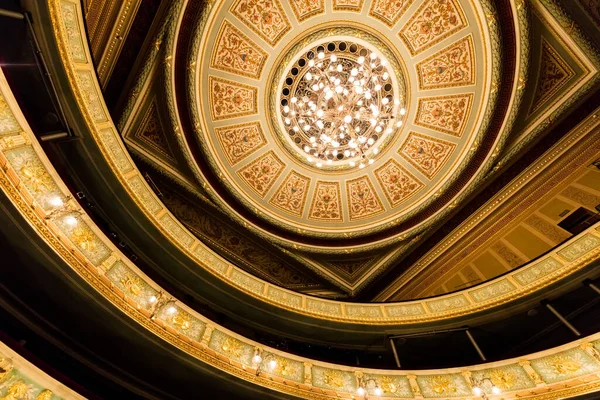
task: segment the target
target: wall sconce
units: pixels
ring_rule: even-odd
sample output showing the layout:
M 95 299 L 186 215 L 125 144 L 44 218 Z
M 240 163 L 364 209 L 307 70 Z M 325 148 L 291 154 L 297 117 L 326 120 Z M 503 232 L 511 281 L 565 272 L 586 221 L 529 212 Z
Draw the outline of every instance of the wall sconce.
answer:
M 256 376 L 259 376 L 263 369 L 264 364 L 266 361 L 268 371 L 272 371 L 277 367 L 277 362 L 274 355 L 270 353 L 263 358 L 262 354 L 262 350 L 257 347 L 252 358 L 252 363 L 257 366 Z
M 365 379 L 361 377 L 359 379 L 359 386 L 356 392 L 358 396 L 364 397 L 364 399 L 369 399 L 367 389 L 370 383 L 373 383 L 374 389 L 374 395 L 377 396 L 382 396 L 383 394 L 383 390 L 379 386 L 376 380 L 377 379 L 371 378 Z
M 489 399 L 485 390 L 485 386 L 489 386 L 493 395 L 498 395 L 502 393 L 501 389 L 493 383 L 493 381 L 488 377 L 484 377 L 479 379 L 471 379 L 472 388 L 472 392 L 474 396 L 480 397 L 484 400 Z

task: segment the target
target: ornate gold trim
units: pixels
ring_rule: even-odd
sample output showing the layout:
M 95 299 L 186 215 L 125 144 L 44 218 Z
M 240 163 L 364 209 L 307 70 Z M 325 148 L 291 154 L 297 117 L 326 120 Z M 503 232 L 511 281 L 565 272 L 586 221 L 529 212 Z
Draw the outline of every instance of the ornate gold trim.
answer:
M 391 303 L 384 305 L 384 316 L 380 317 L 367 315 L 351 316 L 346 313 L 346 303 L 320 299 L 298 294 L 272 285 L 249 275 L 247 279 L 264 284 L 265 291 L 259 292 L 248 289 L 248 282 L 237 282 L 232 271 L 238 269 L 221 258 L 189 233 L 168 211 L 150 189 L 146 185 L 134 187 L 130 183 L 139 173 L 130 159 L 112 122 L 104 123 L 95 122 L 90 115 L 90 107 L 100 104 L 104 107 L 97 82 L 95 86 L 95 93 L 87 93 L 85 98 L 79 83 L 75 77 L 75 72 L 82 69 L 91 70 L 92 64 L 83 65 L 71 61 L 71 50 L 62 18 L 57 6 L 62 2 L 72 2 L 68 0 L 50 0 L 51 13 L 54 30 L 61 58 L 79 107 L 93 136 L 114 172 L 132 198 L 156 225 L 164 235 L 172 241 L 179 249 L 205 269 L 226 282 L 249 295 L 273 305 L 304 315 L 328 320 L 358 324 L 406 324 L 444 320 L 490 309 L 507 303 L 547 287 L 553 283 L 586 266 L 600 256 L 600 247 L 582 255 L 575 261 L 562 263 L 561 267 L 525 286 L 519 285 L 515 291 L 490 298 L 484 301 L 472 302 L 463 307 L 448 308 L 439 312 L 428 311 L 424 301 L 415 301 L 397 304 Z M 488 282 L 475 288 L 497 285 L 512 275 L 508 275 Z M 570 245 L 575 241 L 570 241 L 555 250 L 557 251 Z M 600 232 L 590 228 L 590 234 L 599 236 Z M 89 96 L 97 96 L 98 101 L 89 102 Z M 517 269 L 513 273 L 525 270 L 532 265 L 528 264 L 521 269 Z M 309 301 L 320 306 L 308 308 Z M 467 298 L 467 291 L 463 291 L 458 294 Z M 287 296 L 276 295 L 272 293 L 283 293 Z M 298 302 L 294 300 L 299 297 L 302 301 Z M 552 257 L 553 252 L 546 256 Z
M 68 203 L 67 216 L 76 213 L 82 223 L 88 226 L 93 237 L 86 241 L 97 240 L 97 246 L 103 246 L 110 250 L 103 259 L 92 261 L 88 256 L 91 246 L 77 246 L 70 238 L 62 215 L 42 208 L 36 200 L 40 195 L 33 186 L 34 194 L 20 180 L 30 175 L 14 169 L 10 157 L 0 150 L 0 188 L 43 240 L 77 273 L 112 304 L 143 327 L 190 355 L 219 369 L 252 383 L 275 390 L 309 399 L 323 399 L 345 397 L 354 393 L 357 384 L 356 377 L 362 374 L 375 374 L 379 377 L 416 377 L 423 393 L 427 394 L 425 383 L 428 376 L 444 376 L 451 380 L 465 370 L 473 374 L 492 368 L 523 368 L 516 359 L 464 368 L 429 371 L 397 371 L 357 369 L 307 359 L 262 346 L 215 324 L 175 299 L 155 284 L 115 247 L 75 202 Z M 571 387 L 575 390 L 597 390 L 593 388 L 578 389 L 583 378 L 590 382 L 599 380 L 600 361 L 590 349 L 600 347 L 600 333 L 569 344 L 525 357 L 532 366 L 551 360 L 568 360 L 570 366 L 567 373 L 557 379 L 543 370 L 537 371 L 543 381 L 540 385 L 549 389 Z M 31 144 L 25 148 L 38 158 L 57 188 L 51 195 L 68 195 L 68 190 L 46 157 L 20 111 L 0 70 L 0 90 L 9 100 L 7 105 L 31 140 Z M 258 375 L 256 367 L 243 355 L 256 348 L 275 354 L 282 367 L 271 372 L 264 369 Z M 368 305 L 351 305 L 357 314 L 379 314 L 384 306 Z M 326 314 L 336 302 L 310 299 L 320 314 Z M 241 274 L 251 280 L 243 283 L 249 290 L 266 292 L 267 286 L 258 287 L 252 283 L 252 276 Z M 505 399 L 514 398 L 532 390 L 506 391 Z M 586 255 L 578 258 L 578 262 L 588 262 L 591 258 L 590 253 L 597 257 L 598 253 L 588 249 Z M 53 0 L 50 5 L 51 15 L 57 19 L 56 3 L 70 0 Z M 221 274 L 231 273 L 233 267 L 222 264 L 217 268 Z M 595 227 L 584 234 L 588 237 L 593 236 L 600 240 L 599 233 Z M 92 122 L 83 101 L 80 105 L 87 121 Z M 575 243 L 568 243 L 569 254 L 574 256 L 578 252 L 573 253 Z M 117 269 L 126 272 L 126 279 L 120 278 Z M 462 399 L 471 398 L 468 392 L 456 397 Z M 166 210 L 161 208 L 160 215 L 170 217 Z M 573 353 L 577 355 L 576 361 L 569 359 Z M 172 231 L 183 234 L 172 226 Z M 324 309 L 319 304 L 330 304 Z M 329 376 L 328 381 L 323 382 L 324 376 Z M 572 363 L 578 363 L 575 369 Z

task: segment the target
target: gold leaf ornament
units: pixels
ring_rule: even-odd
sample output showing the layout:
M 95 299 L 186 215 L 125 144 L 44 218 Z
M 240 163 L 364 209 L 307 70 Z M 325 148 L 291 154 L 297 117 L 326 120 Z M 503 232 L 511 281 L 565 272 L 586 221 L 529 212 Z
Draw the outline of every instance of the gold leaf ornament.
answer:
M 142 289 L 140 279 L 137 277 L 129 275 L 126 275 L 125 277 L 120 280 L 122 285 L 128 290 L 135 296 L 139 296 L 141 293 Z
M 20 380 L 12 384 L 8 389 L 4 398 L 0 398 L 0 400 L 15 400 L 28 399 L 29 397 L 30 387 L 26 383 Z
M 178 313 L 172 317 L 172 321 L 171 321 L 173 325 L 184 331 L 189 329 L 191 327 L 192 323 L 191 323 L 189 315 L 186 313 Z
M 382 390 L 385 393 L 395 393 L 399 390 L 398 389 L 397 385 L 393 382 L 391 378 L 387 376 L 385 376 L 380 378 L 378 385 Z
M 455 393 L 457 390 L 456 386 L 452 379 L 444 376 L 435 376 L 431 382 L 432 386 L 432 390 L 437 394 L 442 394 Z
M 510 389 L 514 386 L 516 382 L 516 378 L 514 374 L 506 372 L 502 370 L 494 370 L 490 372 L 490 378 L 493 384 L 502 390 L 506 390 Z
M 330 370 L 324 372 L 324 381 L 326 385 L 333 387 L 340 388 L 344 386 L 344 380 L 342 375 L 340 371 Z
M 224 339 L 221 345 L 221 349 L 227 354 L 231 356 L 237 357 L 239 358 L 241 354 L 242 349 L 242 345 L 241 342 L 233 338 L 229 337 L 225 338 L 227 339 Z
M 36 398 L 36 400 L 51 400 L 52 396 L 52 391 L 45 389 L 47 390 L 42 391 Z
M 93 251 L 96 247 L 96 240 L 95 242 L 96 237 L 90 229 L 86 227 L 79 227 L 74 230 L 71 236 L 72 241 L 80 248 L 86 251 Z
M 558 355 L 549 361 L 548 364 L 556 375 L 565 375 L 576 372 L 580 369 L 581 366 L 579 362 L 568 357 Z
M 31 160 L 26 160 L 21 164 L 20 170 L 21 174 L 26 182 L 30 184 L 35 193 L 39 193 L 49 189 L 52 182 L 52 179 L 42 165 L 35 163 Z

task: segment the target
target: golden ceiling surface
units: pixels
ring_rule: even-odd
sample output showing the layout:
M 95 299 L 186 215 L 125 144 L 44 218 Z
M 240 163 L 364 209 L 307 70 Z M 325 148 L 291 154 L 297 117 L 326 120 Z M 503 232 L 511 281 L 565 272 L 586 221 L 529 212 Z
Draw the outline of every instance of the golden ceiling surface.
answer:
M 226 0 L 215 4 L 207 18 L 191 60 L 190 108 L 193 116 L 195 136 L 202 150 L 203 161 L 190 163 L 198 176 L 210 184 L 205 188 L 229 214 L 246 222 L 248 214 L 256 218 L 249 224 L 285 244 L 289 233 L 316 240 L 315 247 L 326 246 L 317 240 L 362 239 L 365 245 L 406 238 L 407 230 L 418 227 L 445 210 L 449 202 L 472 181 L 463 176 L 469 168 L 477 170 L 483 163 L 472 163 L 476 149 L 487 139 L 486 131 L 497 97 L 499 56 L 495 45 L 498 33 L 491 29 L 486 18 L 487 2 L 466 0 L 389 1 L 379 0 L 290 1 Z M 314 159 L 308 161 L 287 130 L 282 114 L 281 97 L 294 66 L 306 62 L 308 53 L 321 45 L 326 56 L 365 47 L 387 61 L 392 90 L 406 112 L 398 115 L 403 124 L 382 137 L 375 137 L 377 150 L 372 162 L 363 168 L 335 162 L 317 167 Z M 205 177 L 210 174 L 218 179 L 211 181 Z

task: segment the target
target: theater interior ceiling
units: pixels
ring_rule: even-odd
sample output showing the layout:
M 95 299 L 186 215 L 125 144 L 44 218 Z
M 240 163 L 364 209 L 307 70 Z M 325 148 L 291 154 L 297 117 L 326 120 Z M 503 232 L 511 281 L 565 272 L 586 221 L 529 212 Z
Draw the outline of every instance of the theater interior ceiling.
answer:
M 15 37 L 0 44 L 0 252 L 12 267 L 0 279 L 0 399 L 113 398 L 196 398 L 193 380 L 213 398 L 516 398 L 561 399 L 600 390 L 600 2 L 589 0 L 0 0 L 0 37 Z

